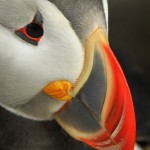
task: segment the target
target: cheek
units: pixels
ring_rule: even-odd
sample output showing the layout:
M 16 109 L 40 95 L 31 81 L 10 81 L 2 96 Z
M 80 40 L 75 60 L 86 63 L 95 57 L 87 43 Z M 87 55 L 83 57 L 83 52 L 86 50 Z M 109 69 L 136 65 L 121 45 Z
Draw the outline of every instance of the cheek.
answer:
M 44 35 L 39 43 L 39 49 L 42 49 L 41 54 L 46 55 L 44 56 L 47 61 L 47 65 L 48 64 L 52 67 L 53 71 L 53 72 L 57 77 L 57 74 L 61 75 L 63 78 L 61 79 L 67 79 L 72 82 L 75 82 L 81 73 L 84 65 L 84 50 L 79 40 L 76 36 L 77 35 L 73 34 L 69 37 L 67 34 L 63 33 L 55 34 L 55 36 L 52 34 L 48 34 L 48 36 L 46 31 Z
M 74 82 L 78 79 L 83 67 L 84 58 L 82 46 L 76 38 L 70 41 L 68 36 L 66 39 L 54 37 L 49 38 L 45 36 L 41 40 L 38 46 L 34 46 L 25 42 L 6 29 L 4 29 L 0 36 L 0 68 L 1 72 L 0 77 L 0 100 L 10 104 L 24 100 L 28 100 L 42 90 L 48 83 L 56 80 L 60 80 L 65 79 Z

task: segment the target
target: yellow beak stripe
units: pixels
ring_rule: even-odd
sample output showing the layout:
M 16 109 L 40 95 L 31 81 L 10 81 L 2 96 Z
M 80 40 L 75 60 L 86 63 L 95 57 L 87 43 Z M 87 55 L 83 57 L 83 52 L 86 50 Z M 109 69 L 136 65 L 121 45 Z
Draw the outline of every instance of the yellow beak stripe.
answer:
M 44 93 L 50 96 L 56 100 L 63 101 L 69 101 L 78 94 L 78 93 L 88 79 L 91 72 L 93 66 L 95 46 L 98 39 L 101 39 L 102 42 L 108 42 L 107 38 L 103 29 L 102 28 L 98 28 L 92 32 L 85 42 L 84 48 L 85 50 L 84 66 L 82 71 L 77 81 L 76 82 L 71 84 L 70 82 L 65 80 L 61 80 L 55 81 L 47 85 L 43 90 Z

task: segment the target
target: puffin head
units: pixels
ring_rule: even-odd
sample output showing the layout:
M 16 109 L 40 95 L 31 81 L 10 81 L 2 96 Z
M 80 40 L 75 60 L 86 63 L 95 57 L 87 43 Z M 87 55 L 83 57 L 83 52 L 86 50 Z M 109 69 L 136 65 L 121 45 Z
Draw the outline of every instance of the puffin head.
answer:
M 108 21 L 107 10 L 107 1 L 97 0 L 78 1 L 62 0 L 12 0 L 8 1 L 4 0 L 0 0 L 0 88 L 0 105 L 10 111 L 18 115 L 35 120 L 50 120 L 54 119 L 72 136 L 76 139 L 84 142 L 97 149 L 124 149 L 133 150 L 135 135 L 135 123 L 134 114 L 130 92 L 122 71 L 117 61 L 110 48 L 107 37 L 107 25 Z

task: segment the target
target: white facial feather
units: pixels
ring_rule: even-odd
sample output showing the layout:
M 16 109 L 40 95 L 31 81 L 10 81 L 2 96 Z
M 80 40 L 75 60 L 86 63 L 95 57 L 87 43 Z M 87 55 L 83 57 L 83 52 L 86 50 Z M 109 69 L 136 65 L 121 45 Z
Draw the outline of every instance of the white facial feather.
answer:
M 12 29 L 16 29 L 20 27 L 26 23 L 26 24 L 31 22 L 36 12 L 36 9 L 34 1 L 30 0 L 0 0 L 0 24 L 1 24 L 7 27 Z
M 51 3 L 46 0 L 36 0 L 36 5 L 37 9 L 43 17 L 44 34 L 38 46 L 36 46 L 29 44 L 15 35 L 13 31 L 0 25 L 0 68 L 1 72 L 0 77 L 0 103 L 6 108 L 14 112 L 22 115 L 29 118 L 42 120 L 51 118 L 53 113 L 59 109 L 64 103 L 57 102 L 53 100 L 47 96 L 43 96 L 41 92 L 44 86 L 53 81 L 58 80 L 68 80 L 73 83 L 77 80 L 83 68 L 84 56 L 84 51 L 82 46 L 78 38 L 70 25 L 68 21 L 56 7 Z M 44 100 L 41 99 L 45 97 Z M 42 105 L 42 100 L 44 103 Z
M 107 28 L 107 33 L 108 31 L 108 4 L 107 0 L 102 0 L 104 9 L 105 16 L 106 20 Z

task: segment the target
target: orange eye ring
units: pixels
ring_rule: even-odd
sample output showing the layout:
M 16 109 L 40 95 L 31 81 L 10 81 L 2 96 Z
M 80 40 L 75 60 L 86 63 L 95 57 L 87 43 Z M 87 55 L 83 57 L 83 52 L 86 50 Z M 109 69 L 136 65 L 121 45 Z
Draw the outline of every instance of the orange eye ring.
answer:
M 42 36 L 37 37 L 33 37 L 28 34 L 27 31 L 27 26 L 24 27 L 18 30 L 20 32 L 29 39 L 38 43 L 42 37 L 43 36 L 43 32 L 41 35 Z M 43 29 L 42 25 L 34 23 L 35 22 L 30 23 L 33 24 L 40 26 L 38 27 L 41 27 L 42 31 Z M 29 25 L 30 25 L 30 24 L 29 23 Z

